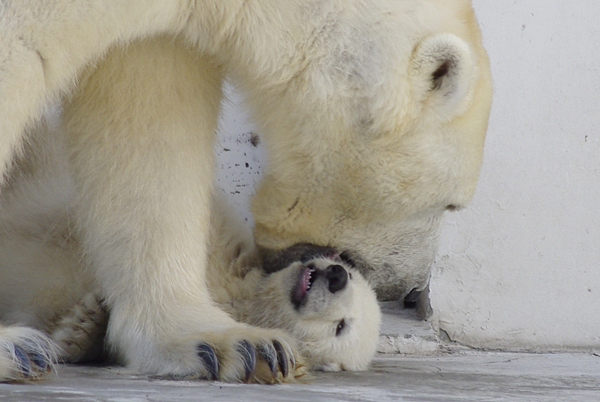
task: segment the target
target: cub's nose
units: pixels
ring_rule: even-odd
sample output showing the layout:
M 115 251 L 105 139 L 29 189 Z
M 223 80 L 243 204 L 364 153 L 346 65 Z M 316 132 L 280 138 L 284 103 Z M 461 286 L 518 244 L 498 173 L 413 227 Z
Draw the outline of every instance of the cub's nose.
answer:
M 329 282 L 328 288 L 331 293 L 335 293 L 345 288 L 348 278 L 348 274 L 346 270 L 342 266 L 338 265 L 331 265 L 325 269 L 325 276 Z

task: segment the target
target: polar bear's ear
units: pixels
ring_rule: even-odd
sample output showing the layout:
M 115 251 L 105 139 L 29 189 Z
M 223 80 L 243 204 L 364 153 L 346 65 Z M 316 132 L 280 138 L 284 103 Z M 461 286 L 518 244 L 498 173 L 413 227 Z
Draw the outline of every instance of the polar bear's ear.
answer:
M 444 119 L 449 119 L 461 113 L 469 103 L 477 69 L 474 64 L 474 56 L 468 44 L 457 36 L 450 34 L 437 34 L 423 40 L 414 50 L 410 64 L 410 73 L 413 86 L 415 99 Z

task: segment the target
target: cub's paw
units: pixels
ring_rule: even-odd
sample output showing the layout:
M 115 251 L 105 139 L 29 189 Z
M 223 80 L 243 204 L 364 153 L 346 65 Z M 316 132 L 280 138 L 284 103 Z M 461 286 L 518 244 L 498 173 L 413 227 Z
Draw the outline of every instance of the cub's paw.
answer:
M 208 333 L 202 334 L 203 341 L 197 341 L 195 350 L 199 361 L 202 367 L 197 375 L 188 376 L 231 382 L 258 383 L 265 383 L 270 384 L 284 382 L 291 382 L 300 377 L 306 375 L 306 369 L 296 348 L 295 342 L 287 335 L 282 332 L 273 330 L 266 330 L 250 327 L 244 327 L 242 331 L 237 330 L 225 333 Z
M 102 356 L 104 351 L 104 336 L 106 332 L 108 317 L 108 313 L 98 298 L 95 294 L 88 294 L 80 300 L 80 302 L 72 307 L 71 311 L 67 311 L 50 334 L 52 340 L 60 353 L 61 361 L 70 363 L 74 363 L 99 360 Z
M 31 328 L 14 326 L 12 327 L 0 327 L 0 381 L 4 382 L 11 381 L 21 381 L 38 379 L 49 373 L 53 368 L 57 360 L 57 355 L 55 346 L 49 338 L 41 332 Z

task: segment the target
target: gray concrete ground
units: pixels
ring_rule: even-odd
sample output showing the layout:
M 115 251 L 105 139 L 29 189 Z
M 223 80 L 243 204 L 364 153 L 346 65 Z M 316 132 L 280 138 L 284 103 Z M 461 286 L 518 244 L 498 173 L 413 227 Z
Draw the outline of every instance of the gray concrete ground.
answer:
M 106 401 L 117 402 L 160 401 L 178 402 L 187 401 L 375 401 L 453 402 L 458 401 L 512 401 L 593 402 L 600 401 L 600 354 L 540 354 L 481 352 L 454 345 L 440 344 L 427 324 L 417 319 L 412 310 L 398 310 L 397 306 L 383 305 L 385 316 L 378 350 L 387 353 L 378 355 L 369 371 L 357 373 L 317 373 L 304 383 L 271 386 L 232 384 L 206 381 L 178 381 L 158 379 L 133 374 L 120 367 L 60 366 L 57 375 L 47 380 L 25 384 L 0 384 L 0 402 L 28 401 Z
M 466 351 L 455 353 L 445 353 L 435 356 L 380 356 L 374 362 L 370 371 L 359 373 L 318 373 L 306 383 L 269 386 L 233 384 L 203 381 L 183 381 L 161 380 L 131 374 L 122 368 L 110 367 L 61 366 L 56 378 L 32 384 L 0 384 L 0 398 L 3 402 L 24 401 L 201 401 L 378 401 L 438 401 L 442 402 L 465 401 L 518 401 L 587 402 L 600 401 L 600 357 L 590 354 L 521 354 Z

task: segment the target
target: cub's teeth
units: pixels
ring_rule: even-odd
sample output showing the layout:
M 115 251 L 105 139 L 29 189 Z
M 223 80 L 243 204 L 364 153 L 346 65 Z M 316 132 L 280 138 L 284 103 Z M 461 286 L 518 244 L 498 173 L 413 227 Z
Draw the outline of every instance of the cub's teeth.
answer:
M 307 274 L 306 283 L 307 287 L 306 288 L 307 292 L 311 287 L 311 285 L 310 281 L 312 277 L 314 270 L 310 269 L 309 269 Z

